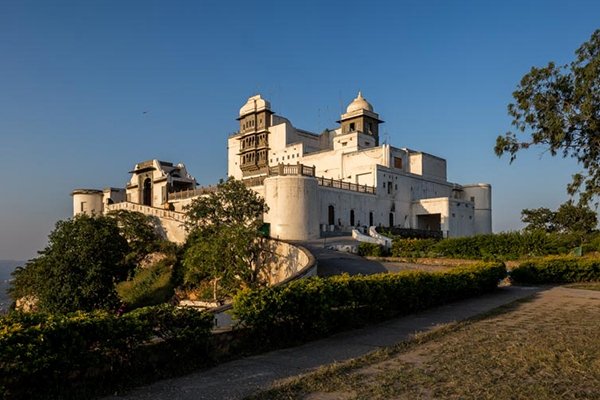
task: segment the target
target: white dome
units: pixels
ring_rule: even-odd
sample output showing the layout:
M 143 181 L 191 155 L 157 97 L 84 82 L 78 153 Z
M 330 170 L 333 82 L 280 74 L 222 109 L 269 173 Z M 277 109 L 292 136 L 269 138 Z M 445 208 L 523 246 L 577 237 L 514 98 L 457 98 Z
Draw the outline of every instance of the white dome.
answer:
M 373 108 L 371 104 L 362 97 L 362 93 L 359 91 L 358 95 L 348 106 L 346 110 L 346 113 L 348 113 L 360 110 L 367 110 L 373 112 Z
M 250 113 L 267 109 L 270 109 L 270 104 L 267 100 L 262 99 L 260 95 L 256 95 L 251 97 L 250 97 L 245 105 L 240 108 L 239 115 L 241 117 Z

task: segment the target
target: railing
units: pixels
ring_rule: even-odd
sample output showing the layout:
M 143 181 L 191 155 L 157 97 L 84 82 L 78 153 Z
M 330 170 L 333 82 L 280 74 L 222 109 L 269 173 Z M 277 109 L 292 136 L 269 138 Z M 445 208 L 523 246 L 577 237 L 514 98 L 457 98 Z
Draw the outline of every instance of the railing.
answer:
M 280 164 L 268 168 L 268 175 L 264 176 L 254 177 L 243 180 L 247 187 L 259 186 L 263 184 L 265 179 L 270 176 L 291 176 L 296 175 L 303 176 L 316 177 L 317 181 L 320 186 L 371 194 L 375 194 L 376 190 L 375 187 L 347 182 L 331 178 L 317 177 L 315 175 L 315 167 L 301 164 Z
M 204 187 L 179 191 L 171 192 L 168 193 L 168 200 L 179 200 L 186 199 L 216 192 L 217 188 L 216 186 L 207 186 L 209 187 Z
M 261 176 L 248 178 L 243 179 L 242 181 L 247 187 L 251 187 L 260 186 L 264 184 L 264 180 L 268 177 L 265 175 Z
M 106 206 L 109 211 L 122 210 L 135 211 L 140 212 L 146 215 L 150 215 L 164 218 L 168 218 L 177 221 L 181 222 L 185 222 L 186 218 L 185 214 L 179 212 L 167 210 L 162 209 L 130 202 L 121 202 L 112 204 Z
M 354 191 L 364 193 L 375 194 L 375 187 L 370 186 L 366 185 L 361 185 L 343 181 L 339 180 L 335 180 L 331 178 L 318 177 L 317 179 L 320 186 L 329 187 L 346 190 Z
M 315 167 L 308 166 L 301 164 L 279 164 L 273 167 L 269 167 L 268 175 L 279 175 L 281 176 L 290 175 L 310 176 L 313 177 L 315 176 Z

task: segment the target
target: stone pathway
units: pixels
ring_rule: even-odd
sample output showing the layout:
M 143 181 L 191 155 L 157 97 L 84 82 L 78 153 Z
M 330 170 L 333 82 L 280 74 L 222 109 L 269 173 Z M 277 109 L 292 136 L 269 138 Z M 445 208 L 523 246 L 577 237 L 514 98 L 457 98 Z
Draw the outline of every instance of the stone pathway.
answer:
M 356 330 L 341 333 L 328 338 L 308 343 L 298 347 L 280 350 L 225 363 L 210 369 L 200 371 L 181 377 L 160 381 L 148 386 L 139 388 L 120 396 L 108 397 L 112 399 L 167 399 L 172 400 L 195 399 L 240 399 L 267 387 L 277 380 L 307 372 L 321 366 L 350 359 L 364 355 L 381 347 L 390 346 L 407 339 L 414 333 L 428 331 L 439 325 L 468 319 L 519 299 L 534 295 L 544 289 L 534 287 L 504 287 L 490 294 L 449 304 L 404 317 Z

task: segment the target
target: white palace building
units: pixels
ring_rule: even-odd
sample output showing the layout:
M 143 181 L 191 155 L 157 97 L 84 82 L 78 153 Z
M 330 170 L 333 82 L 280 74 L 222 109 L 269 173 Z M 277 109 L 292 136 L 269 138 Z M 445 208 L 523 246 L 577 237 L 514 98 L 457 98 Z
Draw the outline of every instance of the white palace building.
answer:
M 491 233 L 491 187 L 488 183 L 461 185 L 447 181 L 446 160 L 426 153 L 379 143 L 379 125 L 383 122 L 360 92 L 341 116 L 338 127 L 318 134 L 295 128 L 289 120 L 274 113 L 269 102 L 258 95 L 249 98 L 239 112 L 239 131 L 228 137 L 228 175 L 242 180 L 265 199 L 270 211 L 263 218 L 269 224 L 271 237 L 286 240 L 308 240 L 318 238 L 325 231 L 348 231 L 357 226 L 388 226 L 441 232 L 446 238 Z M 183 205 L 215 188 L 196 188 L 196 182 L 183 165 L 154 160 L 136 164 L 126 188 L 78 189 L 73 192 L 74 213 L 101 213 L 116 209 L 137 210 L 159 218 L 167 236 L 173 240 L 182 241 L 185 235 L 181 228 Z

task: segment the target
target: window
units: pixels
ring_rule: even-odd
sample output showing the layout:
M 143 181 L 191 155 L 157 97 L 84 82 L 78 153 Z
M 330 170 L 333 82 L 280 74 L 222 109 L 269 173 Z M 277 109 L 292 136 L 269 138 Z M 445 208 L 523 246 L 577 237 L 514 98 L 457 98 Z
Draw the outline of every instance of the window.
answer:
M 475 197 L 473 196 L 471 196 L 470 199 L 471 202 L 475 202 Z
M 403 168 L 403 161 L 401 157 L 394 157 L 394 168 L 401 169 Z
M 368 122 L 367 125 L 367 130 L 370 134 L 372 131 L 372 123 Z
M 350 123 L 349 130 L 351 132 L 355 131 L 355 123 Z
M 329 205 L 328 208 L 328 224 L 330 225 L 334 225 L 335 223 L 335 212 L 334 207 L 333 205 Z
M 392 194 L 392 182 L 388 182 L 387 186 L 388 192 L 388 194 Z
M 86 202 L 81 202 L 80 207 L 80 211 L 83 212 L 85 211 Z

